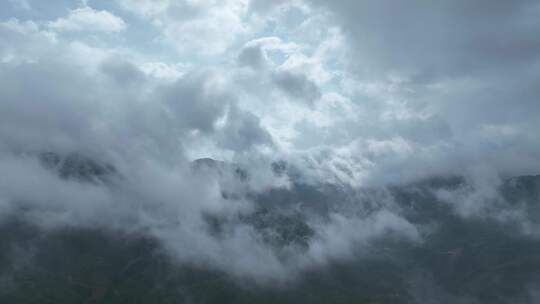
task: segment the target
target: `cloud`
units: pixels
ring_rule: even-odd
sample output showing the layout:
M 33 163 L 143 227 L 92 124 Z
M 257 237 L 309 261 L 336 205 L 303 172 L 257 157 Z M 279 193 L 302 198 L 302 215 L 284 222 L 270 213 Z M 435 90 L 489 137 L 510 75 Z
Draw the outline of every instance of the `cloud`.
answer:
M 132 64 L 121 59 L 115 57 L 107 59 L 102 65 L 102 69 L 103 73 L 109 76 L 114 81 L 121 86 L 125 86 L 141 84 L 141 82 L 144 82 L 144 75 L 142 71 Z
M 115 33 L 124 31 L 127 27 L 125 21 L 109 12 L 104 10 L 100 11 L 94 9 L 88 6 L 83 7 L 71 10 L 67 16 L 48 23 L 48 27 L 55 30 L 63 32 L 77 32 L 81 31 L 86 32 L 94 32 Z
M 0 172 L 0 213 L 3 218 L 18 215 L 45 230 L 67 227 L 99 227 L 136 233 L 156 239 L 177 262 L 223 271 L 233 277 L 266 282 L 286 282 L 340 263 L 355 263 L 372 257 L 372 251 L 388 265 L 408 269 L 407 257 L 421 252 L 429 262 L 444 259 L 429 246 L 451 251 L 454 238 L 437 239 L 449 228 L 482 226 L 485 219 L 496 228 L 522 220 L 518 230 L 527 237 L 538 236 L 538 226 L 524 204 L 509 208 L 499 190 L 510 175 L 537 173 L 540 169 L 540 138 L 532 131 L 540 129 L 538 37 L 538 5 L 531 1 L 459 1 L 448 3 L 369 1 L 200 1 L 95 1 L 88 2 L 95 6 L 48 8 L 57 14 L 34 14 L 27 12 L 0 22 Z M 114 165 L 115 178 L 94 182 L 64 177 L 40 162 L 40 155 L 49 152 L 60 158 Z M 427 189 L 414 183 L 437 176 L 462 176 L 468 183 L 452 189 Z M 190 161 L 201 156 L 224 159 L 220 162 L 205 159 L 211 170 L 199 170 Z M 59 11 L 69 11 L 67 16 L 57 17 Z M 94 36 L 101 32 L 116 36 Z
M 272 145 L 272 137 L 261 125 L 259 118 L 250 112 L 243 111 L 234 106 L 229 109 L 226 116 L 225 122 L 217 136 L 217 141 L 218 145 L 226 149 L 230 149 L 234 151 L 245 151 L 257 145 Z
M 238 61 L 240 65 L 249 66 L 257 69 L 265 66 L 268 60 L 264 51 L 260 45 L 246 45 L 240 53 L 238 57 Z
M 401 217 L 392 213 L 387 210 L 382 210 L 364 219 L 358 218 L 349 218 L 340 214 L 332 214 L 330 223 L 326 225 L 317 231 L 318 237 L 310 247 L 309 252 L 313 259 L 319 262 L 326 262 L 333 259 L 349 259 L 354 257 L 355 253 L 372 240 L 390 233 L 394 233 L 413 242 L 418 242 L 422 239 L 416 227 Z
M 362 60 L 361 54 L 367 60 L 358 62 L 358 67 L 368 69 L 373 72 L 396 72 L 406 76 L 429 80 L 438 77 L 456 76 L 484 71 L 490 71 L 494 68 L 518 64 L 524 61 L 535 60 L 540 41 L 532 34 L 532 30 L 538 26 L 534 12 L 538 7 L 537 2 L 527 0 L 510 3 L 503 1 L 480 1 L 476 2 L 462 1 L 426 5 L 421 1 L 396 4 L 390 1 L 343 1 L 332 3 L 314 0 L 313 2 L 331 9 L 336 15 L 336 20 L 342 24 L 342 28 L 350 38 L 355 48 L 356 58 Z M 497 20 L 501 26 L 499 31 L 490 26 L 491 20 Z M 430 31 L 425 30 L 426 25 L 430 25 Z
M 310 80 L 303 74 L 298 74 L 288 71 L 277 71 L 273 76 L 273 80 L 277 86 L 287 94 L 294 98 L 305 101 L 308 103 L 313 103 L 320 98 L 321 94 L 316 84 Z
M 266 65 L 272 63 L 268 53 L 277 51 L 287 55 L 298 50 L 298 46 L 294 43 L 285 43 L 278 37 L 264 37 L 249 41 L 242 48 L 238 57 L 239 64 L 243 66 L 249 66 L 258 69 L 266 67 Z
M 197 130 L 203 132 L 212 132 L 215 128 L 214 124 L 225 112 L 227 105 L 231 103 L 233 96 L 229 95 L 227 91 L 223 90 L 221 79 L 211 74 L 195 72 L 194 74 L 187 74 L 173 84 L 165 86 L 159 94 L 166 104 L 173 115 L 171 118 L 180 126 L 189 130 Z
M 539 169 L 530 157 L 532 152 L 540 149 L 537 140 L 529 137 L 529 130 L 538 128 L 538 92 L 536 85 L 540 58 L 535 50 L 540 46 L 538 39 L 531 34 L 538 30 L 538 3 L 534 1 L 519 1 L 510 4 L 503 1 L 490 2 L 484 1 L 477 2 L 461 1 L 426 5 L 420 1 L 396 4 L 390 1 L 348 1 L 328 2 L 312 0 L 313 8 L 329 14 L 328 24 L 338 25 L 344 36 L 343 45 L 346 49 L 346 68 L 337 72 L 342 86 L 337 90 L 351 101 L 355 117 L 324 129 L 342 142 L 371 138 L 378 140 L 400 137 L 407 141 L 416 150 L 432 151 L 427 157 L 439 163 L 441 174 L 450 170 L 455 162 L 475 164 L 481 154 L 486 156 L 483 161 L 488 162 L 504 175 L 533 174 Z M 486 128 L 513 131 L 504 135 L 485 132 Z M 507 162 L 519 163 L 527 158 L 530 170 L 521 165 L 507 166 Z M 394 171 L 393 167 L 384 167 L 384 162 L 375 161 L 381 170 Z M 516 157 L 512 157 L 504 150 L 511 145 Z M 496 29 L 491 24 L 495 19 L 501 26 Z M 416 161 L 407 158 L 402 165 Z M 303 132 L 314 125 L 297 131 Z
M 294 250 L 283 257 L 280 249 L 264 242 L 262 232 L 241 219 L 254 211 L 254 202 L 246 197 L 251 191 L 264 191 L 287 184 L 275 177 L 269 163 L 249 153 L 255 145 L 272 145 L 272 137 L 262 126 L 258 116 L 236 107 L 234 95 L 226 89 L 227 82 L 211 71 L 187 74 L 172 82 L 154 84 L 132 64 L 116 57 L 107 57 L 99 63 L 99 68 L 81 74 L 76 66 L 44 57 L 37 57 L 39 64 L 19 63 L 2 66 L 0 77 L 3 81 L 1 112 L 2 133 L 0 167 L 5 174 L 0 189 L 3 213 L 19 215 L 46 231 L 63 227 L 96 227 L 144 234 L 158 239 L 177 262 L 191 263 L 224 271 L 237 278 L 252 278 L 263 282 L 290 278 L 306 267 L 314 267 L 323 261 L 350 255 L 350 250 L 332 249 L 333 253 L 322 259 L 304 257 Z M 223 179 L 215 174 L 193 174 L 183 154 L 183 144 L 188 142 L 194 131 L 213 140 L 222 148 L 238 152 L 244 164 L 249 167 L 247 186 L 230 174 Z M 96 184 L 61 178 L 40 164 L 36 155 L 50 150 L 62 157 L 71 153 L 80 153 L 94 159 L 113 163 L 120 176 L 110 184 Z M 205 219 L 209 215 L 230 220 L 230 225 L 219 238 L 212 234 Z M 321 235 L 318 255 L 325 255 L 332 241 L 323 231 L 333 223 L 318 223 Z M 385 219 L 383 225 L 365 238 L 382 234 L 389 224 Z M 29 74 L 35 84 L 33 91 L 23 90 Z M 343 242 L 360 243 L 364 238 L 351 238 L 347 235 Z M 236 189 L 238 196 L 225 198 L 222 193 Z M 371 220 L 367 219 L 365 225 L 371 227 Z
M 133 12 L 152 21 L 153 25 L 160 28 L 160 38 L 167 44 L 174 47 L 181 54 L 194 54 L 213 55 L 222 53 L 239 37 L 248 32 L 248 27 L 244 20 L 247 10 L 247 0 L 231 0 L 216 2 L 211 0 L 197 1 L 184 0 L 180 1 L 143 1 L 121 0 L 120 3 L 125 10 Z
M 270 36 L 255 39 L 248 42 L 242 47 L 238 55 L 237 62 L 240 67 L 249 67 L 254 70 L 246 73 L 253 73 L 253 77 L 262 81 L 267 88 L 263 94 L 267 94 L 267 90 L 272 90 L 276 93 L 280 93 L 286 96 L 279 96 L 279 100 L 286 100 L 299 101 L 311 106 L 322 96 L 318 83 L 311 79 L 312 74 L 309 68 L 305 68 L 305 66 L 317 65 L 308 61 L 317 61 L 306 58 L 303 54 L 300 46 L 292 42 L 285 42 L 277 37 Z M 248 82 L 246 90 L 254 89 Z M 299 56 L 304 59 L 296 60 Z
M 258 13 L 263 12 L 263 13 L 280 6 L 284 4 L 288 1 L 282 0 L 272 1 L 256 0 L 252 0 L 250 1 L 249 2 L 249 11 Z
M 37 56 L 41 53 L 54 48 L 57 41 L 55 33 L 41 30 L 36 22 L 30 21 L 22 22 L 17 19 L 11 19 L 0 23 L 0 33 L 4 39 L 0 43 L 0 53 L 2 57 L 1 61 L 5 63 L 23 61 L 35 61 Z

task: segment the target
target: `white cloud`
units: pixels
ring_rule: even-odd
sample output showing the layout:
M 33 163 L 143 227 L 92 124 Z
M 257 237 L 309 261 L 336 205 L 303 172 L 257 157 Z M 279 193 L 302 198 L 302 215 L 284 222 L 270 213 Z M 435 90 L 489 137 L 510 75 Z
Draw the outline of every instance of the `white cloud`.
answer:
M 127 24 L 119 17 L 107 11 L 103 10 L 99 11 L 87 6 L 71 10 L 67 16 L 48 23 L 48 27 L 57 31 L 74 32 L 84 31 L 85 32 L 96 32 L 115 33 L 123 31 L 127 28 Z
M 160 39 L 168 45 L 173 46 L 181 55 L 192 56 L 201 54 L 206 55 L 221 54 L 231 46 L 237 38 L 249 32 L 249 25 L 244 21 L 248 10 L 247 5 L 248 0 L 231 0 L 221 1 L 209 0 L 195 1 L 191 0 L 171 1 L 164 0 L 158 1 L 146 1 L 120 0 L 120 3 L 124 9 L 131 11 L 151 21 L 154 26 L 160 29 Z

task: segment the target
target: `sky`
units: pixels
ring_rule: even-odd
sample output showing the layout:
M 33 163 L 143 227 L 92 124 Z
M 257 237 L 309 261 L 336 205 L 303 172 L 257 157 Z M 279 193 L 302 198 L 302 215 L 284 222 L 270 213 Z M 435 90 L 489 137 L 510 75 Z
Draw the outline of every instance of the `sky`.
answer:
M 217 242 L 198 230 L 201 220 L 191 215 L 206 212 L 229 214 L 249 209 L 249 204 L 241 200 L 225 207 L 218 193 L 222 184 L 188 174 L 190 161 L 206 157 L 246 166 L 253 176 L 249 188 L 261 190 L 287 186 L 290 181 L 273 175 L 268 165 L 279 160 L 292 164 L 308 182 L 364 187 L 400 184 L 436 176 L 465 175 L 484 189 L 506 177 L 540 173 L 540 7 L 536 0 L 458 0 L 454 1 L 324 0 L 7 0 L 0 2 L 0 169 L 9 173 L 0 187 L 0 210 L 11 210 L 11 201 L 41 201 L 32 217 L 45 226 L 78 222 L 123 226 L 134 221 L 173 246 L 180 240 L 197 243 L 190 252 L 182 251 L 182 259 L 200 258 L 242 275 L 276 274 L 285 271 L 283 265 L 263 247 L 256 247 L 246 227 L 239 227 L 226 242 Z M 78 153 L 113 164 L 132 179 L 115 191 L 54 179 L 30 156 L 49 151 L 61 154 Z M 321 242 L 313 246 L 310 260 L 295 264 L 319 262 L 335 252 L 344 253 L 350 239 L 362 238 L 349 232 L 365 224 L 372 233 L 393 228 L 413 240 L 419 239 L 417 228 L 390 211 L 383 211 L 366 222 L 337 216 L 321 229 Z M 184 226 L 172 229 L 171 214 L 180 215 Z M 253 268 L 261 258 L 267 261 L 268 269 Z M 224 253 L 232 258 L 226 262 L 216 257 Z M 75 198 L 74 207 L 60 202 Z M 127 201 L 137 201 L 137 214 Z M 255 248 L 249 255 L 241 249 L 247 246 Z M 162 207 L 152 211 L 151 203 L 158 202 Z M 343 240 L 329 237 L 342 234 Z

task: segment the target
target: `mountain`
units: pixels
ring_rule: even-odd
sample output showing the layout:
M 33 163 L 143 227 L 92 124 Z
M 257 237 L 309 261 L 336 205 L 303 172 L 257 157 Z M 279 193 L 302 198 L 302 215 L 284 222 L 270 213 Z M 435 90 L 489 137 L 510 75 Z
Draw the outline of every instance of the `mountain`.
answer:
M 114 176 L 119 174 L 113 165 L 95 160 L 91 158 L 78 153 L 71 153 L 64 155 L 62 155 L 52 152 L 39 153 L 38 157 L 42 165 L 46 168 L 53 171 L 64 179 L 72 179 L 84 182 L 100 183 L 104 183 Z
M 255 202 L 252 212 L 232 217 L 206 216 L 207 228 L 217 237 L 230 226 L 240 223 L 254 228 L 260 239 L 279 256 L 284 255 L 292 248 L 305 253 L 316 236 L 313 219 L 324 221 L 339 213 L 356 212 L 358 217 L 367 217 L 383 208 L 393 208 L 409 222 L 426 229 L 422 241 L 412 243 L 390 234 L 373 240 L 364 245 L 362 252 L 345 259 L 330 260 L 323 266 L 305 269 L 293 280 L 284 285 L 262 284 L 236 278 L 223 271 L 200 265 L 176 263 L 166 251 L 160 241 L 149 236 L 97 228 L 58 228 L 45 232 L 21 217 L 3 221 L 0 228 L 0 303 L 532 303 L 537 303 L 540 278 L 540 237 L 522 233 L 519 222 L 505 222 L 497 218 L 476 215 L 464 216 L 438 195 L 441 191 L 465 191 L 471 187 L 463 177 L 439 177 L 404 185 L 362 189 L 330 184 L 307 184 L 293 179 L 289 188 L 277 188 L 259 192 L 236 193 Z M 112 177 L 121 175 L 114 166 L 77 155 L 62 156 L 49 153 L 40 156 L 43 165 L 63 178 L 86 183 L 104 183 Z M 519 207 L 525 208 L 527 220 L 534 224 L 540 222 L 540 175 L 514 177 L 503 181 L 498 190 L 504 210 L 515 210 Z M 238 165 L 207 159 L 192 162 L 194 172 L 209 170 L 221 175 L 231 173 L 241 183 L 249 183 L 250 171 Z M 288 165 L 283 162 L 272 165 L 275 174 L 288 174 Z

